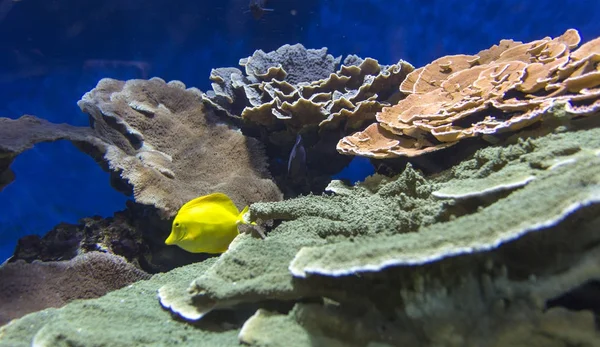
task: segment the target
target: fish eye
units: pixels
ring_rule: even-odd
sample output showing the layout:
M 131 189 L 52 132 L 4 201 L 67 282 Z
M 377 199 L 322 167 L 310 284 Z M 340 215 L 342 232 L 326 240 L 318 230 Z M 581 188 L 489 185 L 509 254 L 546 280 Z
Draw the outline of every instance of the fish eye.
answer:
M 178 223 L 177 221 L 174 225 L 176 226 L 174 227 L 179 227 L 180 225 L 179 221 Z

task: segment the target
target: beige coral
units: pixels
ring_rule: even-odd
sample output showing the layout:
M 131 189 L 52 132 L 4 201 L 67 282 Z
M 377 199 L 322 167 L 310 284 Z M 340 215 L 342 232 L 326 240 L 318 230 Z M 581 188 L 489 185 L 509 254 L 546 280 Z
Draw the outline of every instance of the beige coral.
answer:
M 400 86 L 400 91 L 410 94 L 395 105 L 383 108 L 376 116 L 377 125 L 371 125 L 364 130 L 346 137 L 339 141 L 337 148 L 339 153 L 379 158 L 412 157 L 451 146 L 461 139 L 518 130 L 541 121 L 552 107 L 561 105 L 573 116 L 587 116 L 600 110 L 600 66 L 600 37 L 590 41 L 575 50 L 580 41 L 578 31 L 569 28 L 563 35 L 553 39 L 548 37 L 528 43 L 504 40 L 498 45 L 474 55 L 456 55 L 439 58 L 431 63 L 410 73 Z
M 120 177 L 130 185 L 137 202 L 157 207 L 161 214 L 166 217 L 173 216 L 184 203 L 198 196 L 218 191 L 228 194 L 240 208 L 251 202 L 265 200 L 279 200 L 281 194 L 268 175 L 261 145 L 255 140 L 243 136 L 240 131 L 220 122 L 213 114 L 211 108 L 204 105 L 199 91 L 192 88 L 186 89 L 182 82 L 168 82 L 154 78 L 150 80 L 132 80 L 124 82 L 110 79 L 102 79 L 96 88 L 85 94 L 77 105 L 93 119 L 95 131 L 102 137 L 114 140 L 118 146 L 111 146 L 104 155 L 112 170 L 120 173 Z
M 161 217 L 167 219 L 173 216 L 184 203 L 198 196 L 218 191 L 229 195 L 239 208 L 256 201 L 276 201 L 281 199 L 281 193 L 269 175 L 262 145 L 255 139 L 244 136 L 239 129 L 221 122 L 212 109 L 203 102 L 201 92 L 194 88 L 187 88 L 179 81 L 166 82 L 160 79 L 120 81 L 106 78 L 101 80 L 93 90 L 85 94 L 78 104 L 82 111 L 88 114 L 91 124 L 89 128 L 55 124 L 30 116 L 25 116 L 17 120 L 0 118 L 0 189 L 15 178 L 9 167 L 15 157 L 37 143 L 62 139 L 70 140 L 86 153 L 94 158 L 113 175 L 111 183 L 118 189 L 133 196 L 136 202 L 156 207 Z

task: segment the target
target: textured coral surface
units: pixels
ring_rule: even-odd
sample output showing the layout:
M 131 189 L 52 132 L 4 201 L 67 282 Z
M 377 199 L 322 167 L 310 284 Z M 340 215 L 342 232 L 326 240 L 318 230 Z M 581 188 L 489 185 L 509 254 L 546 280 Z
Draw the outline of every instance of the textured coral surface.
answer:
M 103 296 L 107 293 L 143 279 L 147 279 L 151 276 L 136 268 L 127 262 L 124 258 L 109 254 L 96 252 L 79 255 L 70 261 L 61 261 L 26 263 L 22 261 L 3 265 L 0 269 L 0 325 L 4 325 L 12 319 L 19 318 L 28 313 L 41 310 L 50 307 L 60 307 L 76 299 L 89 299 Z
M 68 139 L 97 160 L 103 167 L 113 173 L 113 185 L 118 189 L 134 196 L 137 202 L 156 207 L 164 218 L 172 217 L 186 201 L 218 190 L 229 195 L 240 208 L 253 201 L 278 200 L 282 196 L 275 184 L 270 180 L 262 147 L 256 140 L 243 136 L 238 130 L 220 122 L 210 109 L 204 106 L 200 93 L 197 89 L 186 89 L 182 83 L 175 81 L 167 83 L 156 78 L 151 80 L 133 80 L 125 82 L 109 79 L 102 79 L 96 88 L 85 95 L 79 103 L 80 108 L 90 116 L 90 128 L 53 124 L 31 116 L 26 116 L 16 120 L 0 118 L 0 151 L 3 155 L 0 164 L 0 185 L 5 185 L 14 179 L 9 167 L 15 156 L 39 142 Z
M 562 35 L 553 39 L 548 37 L 528 43 L 503 40 L 497 45 L 473 55 L 462 54 L 442 57 L 410 73 L 400 86 L 402 92 L 408 93 L 408 97 L 376 114 L 377 121 L 362 131 L 346 137 L 338 143 L 337 149 L 342 153 L 378 158 L 411 157 L 449 147 L 462 139 L 480 136 L 491 136 L 510 131 L 516 131 L 541 121 L 553 107 L 565 107 L 567 112 L 573 116 L 587 116 L 600 110 L 600 71 L 597 64 L 600 59 L 600 38 L 589 41 L 577 48 L 581 38 L 576 30 L 570 28 Z

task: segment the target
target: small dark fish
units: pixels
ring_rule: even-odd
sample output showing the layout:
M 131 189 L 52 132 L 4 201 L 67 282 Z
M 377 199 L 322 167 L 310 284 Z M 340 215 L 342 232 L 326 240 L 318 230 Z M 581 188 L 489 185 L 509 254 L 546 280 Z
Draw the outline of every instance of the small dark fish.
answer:
M 266 12 L 270 12 L 274 10 L 272 9 L 266 8 L 264 7 L 267 1 L 268 0 L 250 0 L 249 3 L 249 7 L 250 11 L 255 19 L 257 20 L 261 18 L 264 14 Z
M 301 181 L 305 178 L 307 169 L 306 164 L 306 152 L 303 143 L 301 135 L 297 133 L 296 141 L 290 153 L 288 163 L 288 176 L 292 181 L 297 182 Z

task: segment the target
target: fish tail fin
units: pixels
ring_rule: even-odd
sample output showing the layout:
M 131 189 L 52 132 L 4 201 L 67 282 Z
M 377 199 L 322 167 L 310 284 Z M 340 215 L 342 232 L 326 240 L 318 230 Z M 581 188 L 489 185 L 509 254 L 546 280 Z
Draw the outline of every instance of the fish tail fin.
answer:
M 240 213 L 238 216 L 238 224 L 247 224 L 256 225 L 256 223 L 255 222 L 251 222 L 248 218 L 249 206 L 246 206 Z

